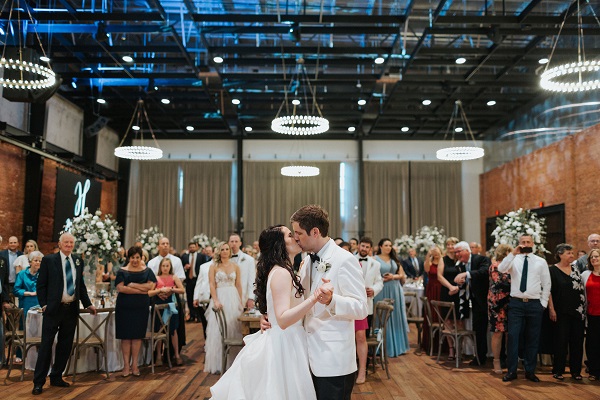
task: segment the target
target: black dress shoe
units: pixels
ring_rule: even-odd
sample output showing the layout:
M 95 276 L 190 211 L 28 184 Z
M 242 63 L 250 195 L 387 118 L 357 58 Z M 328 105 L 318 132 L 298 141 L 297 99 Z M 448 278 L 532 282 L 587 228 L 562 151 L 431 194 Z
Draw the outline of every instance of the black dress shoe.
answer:
M 70 385 L 70 384 L 61 379 L 56 379 L 58 380 L 51 380 L 50 384 L 51 386 L 60 387 L 69 387 Z
M 38 395 L 42 394 L 43 390 L 43 386 L 41 385 L 34 385 L 32 392 L 33 395 Z
M 517 374 L 515 373 L 508 373 L 502 378 L 503 382 L 508 382 L 517 379 Z
M 525 378 L 533 382 L 540 382 L 540 379 L 533 373 L 526 373 Z

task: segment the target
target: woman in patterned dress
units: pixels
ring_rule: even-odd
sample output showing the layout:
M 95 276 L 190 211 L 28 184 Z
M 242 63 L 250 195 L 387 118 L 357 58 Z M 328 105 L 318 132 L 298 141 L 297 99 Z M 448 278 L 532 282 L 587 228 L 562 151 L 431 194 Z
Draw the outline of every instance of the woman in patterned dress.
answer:
M 501 355 L 502 340 L 504 335 L 507 331 L 507 310 L 510 297 L 511 282 L 510 275 L 498 272 L 498 266 L 503 259 L 514 250 L 512 247 L 506 244 L 500 244 L 497 248 L 494 255 L 494 259 L 489 270 L 488 314 L 489 319 L 490 329 L 493 334 L 492 336 L 493 368 L 494 373 L 502 374 L 501 363 L 500 359 Z

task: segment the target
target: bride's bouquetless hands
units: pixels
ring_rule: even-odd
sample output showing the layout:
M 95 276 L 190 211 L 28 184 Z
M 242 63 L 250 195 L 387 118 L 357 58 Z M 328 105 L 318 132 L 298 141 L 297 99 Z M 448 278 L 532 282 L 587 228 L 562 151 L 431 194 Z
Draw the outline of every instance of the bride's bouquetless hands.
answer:
M 323 284 L 315 290 L 314 294 L 318 302 L 326 305 L 330 303 L 333 296 L 334 289 L 332 284 L 331 284 L 329 279 L 322 278 Z

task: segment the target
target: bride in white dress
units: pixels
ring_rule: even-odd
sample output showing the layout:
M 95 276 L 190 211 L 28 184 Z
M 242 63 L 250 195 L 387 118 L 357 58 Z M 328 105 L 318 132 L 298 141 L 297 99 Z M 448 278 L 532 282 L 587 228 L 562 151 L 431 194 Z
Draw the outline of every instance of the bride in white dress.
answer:
M 214 257 L 214 261 L 209 270 L 209 279 L 211 299 L 206 311 L 207 327 L 205 347 L 205 357 L 204 372 L 217 373 L 222 369 L 222 345 L 218 322 L 212 308 L 223 309 L 227 325 L 228 337 L 232 339 L 242 339 L 240 323 L 237 318 L 242 314 L 243 310 L 241 299 L 241 276 L 238 264 L 230 262 L 231 252 L 228 243 L 222 242 L 217 247 Z M 235 358 L 235 352 L 230 352 L 230 359 Z
M 257 267 L 256 288 L 257 304 L 262 314 L 267 314 L 271 329 L 249 335 L 244 338 L 245 346 L 239 354 L 231 367 L 211 389 L 212 399 L 217 400 L 294 400 L 298 399 L 311 400 L 316 398 L 309 366 L 306 334 L 301 322 L 304 315 L 317 303 L 317 299 L 322 290 L 331 290 L 328 283 L 317 289 L 309 299 L 303 300 L 304 289 L 292 268 L 292 260 L 301 250 L 295 240 L 291 231 L 285 226 L 275 226 L 264 230 L 259 237 L 260 256 Z

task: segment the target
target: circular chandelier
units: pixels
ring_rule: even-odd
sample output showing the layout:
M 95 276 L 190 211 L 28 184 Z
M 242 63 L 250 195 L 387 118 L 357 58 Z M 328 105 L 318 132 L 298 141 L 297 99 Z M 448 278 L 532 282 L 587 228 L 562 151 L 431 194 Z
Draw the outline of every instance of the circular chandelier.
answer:
M 275 118 L 272 122 L 271 127 L 273 131 L 284 134 L 293 135 L 313 135 L 323 133 L 329 131 L 329 121 L 326 119 L 321 117 L 301 115 L 293 115 L 291 116 L 287 116 Z
M 25 90 L 38 89 L 44 89 L 53 86 L 56 82 L 56 75 L 51 69 L 31 62 L 3 58 L 0 59 L 0 68 L 7 70 L 17 70 L 35 74 L 41 77 L 41 79 L 32 80 L 14 79 L 10 79 L 0 78 L 0 83 L 4 88 Z
M 593 61 L 581 61 L 557 66 L 544 72 L 541 76 L 540 84 L 543 89 L 556 92 L 578 92 L 596 89 L 600 87 L 600 79 L 590 79 L 586 80 L 582 79 L 581 74 L 592 73 L 600 71 L 600 61 Z M 572 76 L 578 77 L 578 81 L 564 82 L 555 80 L 555 78 Z
M 163 154 L 162 150 L 158 148 L 147 146 L 121 146 L 114 149 L 114 155 L 120 158 L 135 160 L 153 160 L 162 158 Z
M 271 124 L 271 129 L 275 132 L 288 135 L 301 136 L 314 135 L 323 133 L 329 131 L 329 121 L 322 114 L 316 96 L 316 89 L 311 85 L 304 63 L 304 59 L 300 58 L 297 61 L 296 70 L 291 79 L 289 85 L 285 87 L 284 92 L 285 96 L 277 113 Z M 289 97 L 289 92 L 294 92 L 294 98 L 291 102 L 293 106 L 291 110 L 288 103 Z M 287 115 L 281 117 L 280 115 L 284 109 Z M 319 115 L 311 115 L 311 111 L 316 111 Z M 303 102 L 298 99 L 301 97 L 305 98 Z M 301 86 L 303 93 L 298 93 Z M 299 112 L 303 107 L 304 113 Z
M 162 158 L 163 152 L 160 148 L 154 134 L 144 105 L 144 101 L 140 99 L 137 103 L 133 114 L 126 132 L 118 147 L 114 149 L 114 154 L 116 157 L 134 160 L 154 160 Z M 132 129 L 140 134 L 141 144 L 140 146 L 123 146 L 128 134 Z M 148 146 L 144 146 L 142 123 L 145 121 L 156 147 Z M 133 124 L 135 119 L 135 126 Z
M 441 149 L 436 151 L 436 157 L 441 160 L 456 161 L 463 161 L 472 160 L 480 158 L 484 156 L 484 149 L 479 147 L 469 146 L 465 146 L 461 147 L 450 147 Z
M 288 166 L 281 168 L 281 174 L 285 176 L 294 177 L 310 177 L 319 175 L 320 171 L 318 167 L 306 166 L 301 166 L 298 165 L 294 166 Z

